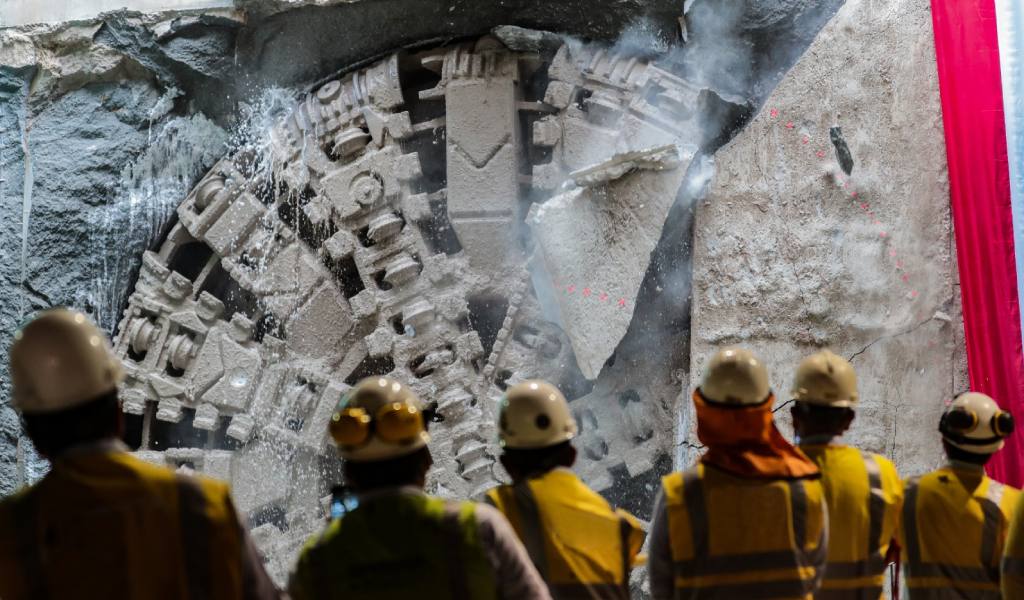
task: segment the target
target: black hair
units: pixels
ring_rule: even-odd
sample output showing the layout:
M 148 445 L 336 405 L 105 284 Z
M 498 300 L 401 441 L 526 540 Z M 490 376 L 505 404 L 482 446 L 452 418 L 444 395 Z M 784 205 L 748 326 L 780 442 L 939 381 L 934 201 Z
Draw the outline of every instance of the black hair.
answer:
M 22 421 L 27 434 L 38 451 L 47 458 L 54 459 L 73 447 L 81 444 L 119 437 L 122 429 L 122 418 L 116 389 L 78 406 L 56 412 L 37 414 L 22 414 Z
M 855 411 L 849 407 L 835 407 L 818 405 L 799 401 L 795 401 L 793 407 L 793 411 L 801 420 L 806 429 L 812 430 L 811 434 L 829 434 L 840 435 L 848 428 L 850 420 L 854 417 Z
M 558 467 L 570 467 L 575 463 L 576 451 L 570 440 L 555 445 L 533 449 L 525 449 L 505 448 L 501 457 L 502 464 L 511 477 L 516 481 L 526 478 L 540 476 Z
M 967 451 L 952 445 L 948 440 L 943 439 L 943 445 L 946 455 L 950 460 L 983 466 L 989 461 L 993 454 L 989 453 L 984 454 L 980 453 L 975 453 Z
M 360 461 L 344 460 L 343 467 L 346 483 L 355 490 L 360 492 L 371 491 L 377 489 L 409 485 L 422 486 L 427 472 L 433 463 L 428 447 L 424 446 L 413 453 L 395 458 L 373 461 Z

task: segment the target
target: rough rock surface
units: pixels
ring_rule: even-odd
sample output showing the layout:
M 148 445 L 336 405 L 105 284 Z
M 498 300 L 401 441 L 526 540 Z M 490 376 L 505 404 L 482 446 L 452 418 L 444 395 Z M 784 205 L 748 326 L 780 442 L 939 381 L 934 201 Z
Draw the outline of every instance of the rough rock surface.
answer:
M 692 362 L 696 378 L 714 349 L 726 343 L 752 346 L 769 362 L 778 405 L 787 399 L 793 370 L 801 357 L 823 346 L 850 358 L 859 373 L 862 403 L 849 439 L 894 459 L 903 474 L 918 474 L 943 460 L 936 428 L 942 405 L 965 385 L 961 319 L 948 199 L 948 185 L 929 8 L 927 0 L 895 0 L 882 11 L 866 0 L 849 0 L 778 87 L 753 122 L 716 156 L 718 173 L 707 201 L 699 203 L 695 228 Z M 855 163 L 851 177 L 842 172 L 830 129 L 839 127 Z M 691 425 L 689 412 L 684 413 L 683 432 Z

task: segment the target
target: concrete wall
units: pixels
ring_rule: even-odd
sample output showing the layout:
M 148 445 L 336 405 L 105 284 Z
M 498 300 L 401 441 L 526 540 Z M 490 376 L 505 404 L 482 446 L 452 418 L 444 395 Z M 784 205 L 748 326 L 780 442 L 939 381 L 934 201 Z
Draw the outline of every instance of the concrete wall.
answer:
M 234 3 L 230 0 L 3 0 L 0 4 L 0 27 L 10 27 L 41 23 L 56 23 L 93 18 L 103 13 L 124 9 L 141 12 L 151 12 L 174 11 L 229 7 Z
M 768 360 L 780 405 L 787 398 L 793 371 L 800 357 L 826 346 L 851 360 L 859 372 L 862 406 L 848 438 L 866 448 L 893 458 L 903 474 L 919 474 L 944 460 L 936 429 L 944 401 L 966 388 L 965 360 L 941 116 L 928 0 L 892 0 L 882 12 L 868 0 L 851 0 L 842 8 L 774 92 L 751 125 L 717 155 L 718 172 L 708 200 L 699 204 L 694 239 L 693 372 L 697 377 L 711 352 L 724 344 L 742 344 L 756 349 Z M 852 174 L 843 173 L 832 133 L 837 127 L 853 161 Z

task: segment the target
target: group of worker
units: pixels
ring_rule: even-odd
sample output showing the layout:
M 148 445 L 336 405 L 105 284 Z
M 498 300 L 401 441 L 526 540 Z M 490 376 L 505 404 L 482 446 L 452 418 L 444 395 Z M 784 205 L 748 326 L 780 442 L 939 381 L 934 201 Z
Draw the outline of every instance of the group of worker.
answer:
M 425 494 L 432 412 L 404 383 L 383 376 L 366 379 L 345 393 L 330 421 L 330 433 L 342 457 L 346 487 L 353 492 L 342 511 L 304 547 L 284 592 L 274 586 L 224 484 L 175 472 L 135 458 L 119 440 L 124 428 L 117 395 L 123 372 L 104 335 L 82 313 L 53 308 L 18 330 L 10 354 L 12 398 L 28 437 L 53 466 L 40 482 L 0 502 L 0 600 L 85 598 L 126 599 L 336 598 L 341 599 L 629 599 L 631 569 L 644 561 L 645 526 L 588 488 L 573 472 L 577 426 L 563 393 L 549 383 L 530 379 L 507 388 L 499 407 L 500 460 L 512 483 L 489 490 L 484 503 L 450 501 Z M 848 361 L 825 350 L 806 358 L 797 369 L 789 399 L 797 447 L 785 439 L 774 424 L 774 397 L 765 365 L 746 349 L 728 348 L 713 356 L 693 397 L 703 455 L 694 467 L 664 477 L 646 537 L 650 594 L 655 598 L 879 599 L 889 573 L 904 572 L 911 599 L 1024 598 L 1024 499 L 1016 489 L 987 478 L 983 466 L 1013 430 L 1013 418 L 986 395 L 969 391 L 952 400 L 938 423 L 949 464 L 934 472 L 902 482 L 889 459 L 838 442 L 853 421 L 858 400 L 856 374 Z

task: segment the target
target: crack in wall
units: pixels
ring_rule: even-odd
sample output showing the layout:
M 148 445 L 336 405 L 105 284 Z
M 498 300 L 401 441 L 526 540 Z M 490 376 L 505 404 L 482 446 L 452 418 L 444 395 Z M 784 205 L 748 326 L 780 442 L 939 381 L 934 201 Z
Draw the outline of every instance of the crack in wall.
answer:
M 934 315 L 905 330 L 898 332 L 881 336 L 873 340 L 859 350 L 853 353 L 847 360 L 852 363 L 855 358 L 861 355 L 876 344 L 884 340 L 893 339 L 912 333 L 932 321 L 937 319 Z

